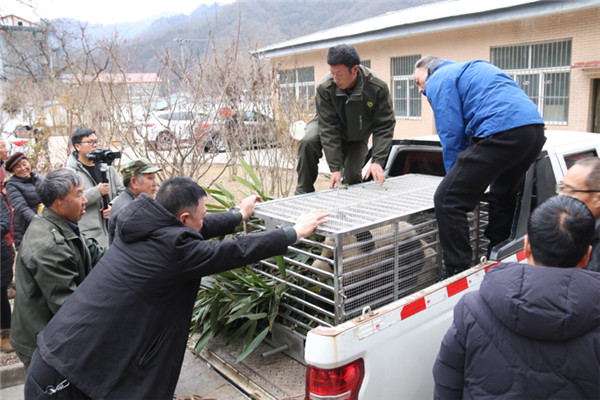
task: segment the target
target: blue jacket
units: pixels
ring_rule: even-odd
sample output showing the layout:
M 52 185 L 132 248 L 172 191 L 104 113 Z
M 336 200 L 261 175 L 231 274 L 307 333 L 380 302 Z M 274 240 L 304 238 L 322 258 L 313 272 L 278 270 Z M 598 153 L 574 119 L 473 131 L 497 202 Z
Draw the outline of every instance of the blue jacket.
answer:
M 458 63 L 451 61 L 446 61 L 437 68 L 432 75 L 427 78 L 424 92 L 434 112 L 437 130 L 443 149 L 444 164 L 447 172 L 451 169 L 459 153 L 466 149 L 472 137 L 486 137 L 504 131 L 523 126 L 544 123 L 535 105 L 513 79 L 497 67 L 483 60 L 476 60 L 468 62 Z
M 489 269 L 478 291 L 466 294 L 455 307 L 453 324 L 445 335 L 433 369 L 436 399 L 600 399 L 600 273 L 573 268 L 556 268 L 514 263 L 504 263 Z

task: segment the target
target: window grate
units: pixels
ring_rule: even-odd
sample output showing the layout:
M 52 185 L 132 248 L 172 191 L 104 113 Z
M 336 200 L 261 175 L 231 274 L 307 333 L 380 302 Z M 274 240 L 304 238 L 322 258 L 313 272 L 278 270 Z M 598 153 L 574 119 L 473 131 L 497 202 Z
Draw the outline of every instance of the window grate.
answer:
M 422 57 L 419 55 L 411 55 L 413 56 L 393 57 L 391 60 L 392 82 L 392 92 L 395 116 L 397 117 L 414 118 L 421 117 L 421 97 L 418 88 L 414 82 L 414 64 Z
M 279 79 L 281 96 L 281 100 L 285 103 L 293 104 L 298 99 L 302 100 L 307 105 L 315 94 L 315 90 L 314 67 L 304 67 L 300 68 L 279 71 Z
M 491 62 L 513 77 L 520 86 L 537 106 L 546 124 L 555 125 L 566 125 L 568 121 L 568 115 L 570 80 L 570 72 L 572 40 L 564 40 L 539 43 L 495 47 L 491 47 Z

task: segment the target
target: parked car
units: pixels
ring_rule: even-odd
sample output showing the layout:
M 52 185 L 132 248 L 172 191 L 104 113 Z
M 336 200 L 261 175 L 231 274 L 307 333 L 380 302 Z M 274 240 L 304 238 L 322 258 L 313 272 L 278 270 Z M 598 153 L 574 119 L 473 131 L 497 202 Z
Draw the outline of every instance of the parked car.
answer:
M 163 150 L 172 148 L 175 140 L 180 144 L 194 144 L 202 146 L 210 140 L 218 129 L 218 125 L 213 123 L 214 118 L 207 113 L 194 110 L 188 110 L 181 108 L 177 108 L 172 110 L 151 111 L 147 114 L 147 118 L 137 125 L 136 133 L 139 139 L 154 144 L 157 149 Z
M 23 126 L 19 126 L 11 133 L 3 132 L 1 136 L 3 140 L 5 140 L 10 155 L 16 152 L 20 152 L 27 153 L 26 147 L 31 139 L 23 137 L 28 134 L 28 130 Z
M 218 129 L 215 129 L 209 142 L 205 146 L 207 150 L 216 150 L 222 152 L 232 148 L 251 149 L 266 148 L 275 146 L 277 142 L 274 133 L 274 119 L 266 112 L 261 112 L 254 110 L 249 110 L 237 112 L 227 108 L 222 108 L 219 112 L 219 119 L 217 123 Z

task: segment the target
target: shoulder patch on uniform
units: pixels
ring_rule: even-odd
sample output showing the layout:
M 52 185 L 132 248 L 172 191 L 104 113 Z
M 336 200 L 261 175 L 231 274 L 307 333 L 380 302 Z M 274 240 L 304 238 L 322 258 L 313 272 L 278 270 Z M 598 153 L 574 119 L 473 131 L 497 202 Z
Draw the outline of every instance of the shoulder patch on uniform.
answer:
M 64 244 L 65 242 L 64 237 L 59 233 L 57 229 L 53 227 L 52 229 L 51 227 L 51 233 L 53 236 L 56 244 Z
M 369 108 L 373 108 L 374 104 L 372 101 L 369 101 L 368 100 L 367 105 Z

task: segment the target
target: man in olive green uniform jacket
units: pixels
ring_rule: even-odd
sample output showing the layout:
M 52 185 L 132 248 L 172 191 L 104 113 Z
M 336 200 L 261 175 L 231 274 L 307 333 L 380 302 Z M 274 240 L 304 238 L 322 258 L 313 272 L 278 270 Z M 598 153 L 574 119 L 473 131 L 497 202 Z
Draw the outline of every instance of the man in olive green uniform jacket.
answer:
M 371 70 L 361 65 L 358 53 L 352 46 L 340 45 L 329 49 L 327 60 L 331 71 L 320 81 L 316 93 L 316 106 L 317 116 L 306 125 L 304 137 L 300 143 L 298 153 L 299 157 L 297 169 L 298 179 L 296 194 L 314 192 L 314 183 L 318 174 L 318 164 L 323 150 L 332 175 L 329 187 L 340 186 L 342 174 L 345 184 L 354 184 L 362 182 L 362 169 L 368 150 L 368 139 L 373 133 L 372 163 L 365 178 L 372 176 L 375 181 L 382 185 L 385 180 L 383 169 L 391 147 L 395 124 L 395 119 L 391 97 L 386 83 Z
M 85 212 L 86 201 L 81 178 L 72 170 L 64 168 L 50 172 L 37 188 L 38 193 L 45 207 L 42 212 L 33 219 L 24 236 L 15 265 L 16 292 L 12 322 L 11 343 L 21 361 L 27 366 L 36 347 L 36 336 L 40 332 L 88 274 L 103 254 L 104 249 L 97 246 L 95 240 L 86 238 L 80 234 L 77 223 Z

